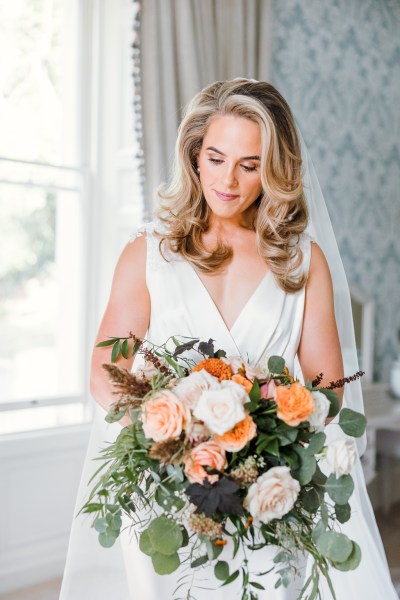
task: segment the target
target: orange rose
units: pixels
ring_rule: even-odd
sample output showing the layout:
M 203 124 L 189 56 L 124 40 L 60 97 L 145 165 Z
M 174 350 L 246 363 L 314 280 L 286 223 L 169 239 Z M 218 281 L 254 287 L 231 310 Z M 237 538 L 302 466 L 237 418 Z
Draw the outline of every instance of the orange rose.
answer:
M 185 468 L 185 472 L 188 478 L 191 483 L 203 483 L 204 478 L 207 478 L 210 483 L 213 483 L 217 481 L 219 476 L 216 474 L 208 474 L 202 465 L 209 466 L 218 470 L 222 470 L 227 464 L 225 452 L 220 445 L 213 441 L 207 441 L 196 446 L 184 460 Z
M 307 420 L 308 416 L 314 412 L 314 401 L 311 392 L 304 387 L 301 383 L 295 382 L 288 387 L 282 386 L 277 386 L 275 390 L 275 400 L 278 406 L 277 416 L 287 424 L 291 426 L 296 426 L 301 422 Z
M 248 379 L 241 375 L 237 374 L 237 375 L 232 376 L 232 380 L 238 383 L 244 387 L 247 393 L 249 393 L 252 388 L 252 382 L 248 380 Z
M 247 413 L 246 418 L 236 424 L 233 428 L 221 435 L 214 434 L 214 440 L 220 444 L 224 450 L 231 452 L 236 452 L 242 449 L 256 434 L 256 426 L 251 416 Z

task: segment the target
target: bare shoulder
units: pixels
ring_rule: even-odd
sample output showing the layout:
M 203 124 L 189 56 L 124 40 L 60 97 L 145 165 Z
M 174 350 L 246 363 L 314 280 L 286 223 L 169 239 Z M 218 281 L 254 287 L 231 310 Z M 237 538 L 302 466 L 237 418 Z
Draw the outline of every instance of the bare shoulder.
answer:
M 306 287 L 323 286 L 327 285 L 331 287 L 332 283 L 331 275 L 328 263 L 324 253 L 318 243 L 313 240 L 311 242 L 311 255 L 307 285 Z
M 144 278 L 146 269 L 147 244 L 146 239 L 146 232 L 136 237 L 131 241 L 126 244 L 121 253 L 116 266 L 115 273 L 126 272 L 138 277 L 143 276 Z

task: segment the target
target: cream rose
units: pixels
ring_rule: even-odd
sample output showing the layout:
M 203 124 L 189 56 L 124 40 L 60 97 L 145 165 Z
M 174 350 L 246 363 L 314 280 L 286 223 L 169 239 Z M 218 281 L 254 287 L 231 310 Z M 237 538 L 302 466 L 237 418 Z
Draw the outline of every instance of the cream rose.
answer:
M 265 377 L 265 370 L 261 367 L 251 365 L 243 360 L 241 357 L 234 356 L 232 357 L 223 357 L 222 360 L 231 367 L 234 374 L 238 374 L 238 373 L 243 375 L 243 371 L 244 371 L 246 378 L 253 382 L 255 378 L 261 379 L 261 378 Z
M 330 402 L 326 396 L 321 392 L 317 391 L 313 391 L 312 394 L 314 401 L 314 411 L 309 415 L 308 420 L 310 424 L 310 428 L 311 430 L 319 432 L 324 430 L 325 424 L 330 408 Z
M 141 412 L 144 433 L 147 438 L 151 438 L 155 441 L 160 441 L 179 436 L 184 428 L 191 418 L 190 410 L 173 392 L 166 390 L 155 393 L 148 401 L 142 405 Z
M 353 440 L 347 439 L 338 439 L 328 445 L 326 459 L 329 466 L 335 474 L 337 478 L 350 473 L 357 457 L 356 449 Z
M 192 410 L 196 407 L 198 401 L 203 391 L 213 389 L 219 389 L 219 379 L 210 374 L 204 369 L 201 370 L 192 373 L 188 376 L 181 379 L 177 385 L 173 389 L 174 393 Z
M 217 481 L 219 477 L 217 474 L 207 474 L 207 473 L 203 466 L 209 466 L 218 470 L 223 470 L 227 464 L 225 452 L 220 445 L 213 441 L 207 441 L 196 446 L 184 460 L 185 470 L 186 475 L 191 483 L 203 483 L 204 478 L 207 478 L 210 483 L 213 483 Z
M 259 477 L 256 482 L 251 485 L 244 500 L 243 505 L 256 520 L 266 523 L 274 519 L 279 518 L 288 513 L 293 507 L 300 491 L 300 483 L 291 476 L 289 467 L 283 466 L 279 467 L 273 467 Z
M 243 386 L 233 381 L 225 380 L 219 384 L 219 389 L 204 391 L 200 397 L 196 407 L 193 412 L 196 417 L 204 422 L 212 433 L 222 435 L 227 431 L 233 428 L 237 423 L 245 418 L 246 414 L 243 404 L 249 401 L 249 397 Z

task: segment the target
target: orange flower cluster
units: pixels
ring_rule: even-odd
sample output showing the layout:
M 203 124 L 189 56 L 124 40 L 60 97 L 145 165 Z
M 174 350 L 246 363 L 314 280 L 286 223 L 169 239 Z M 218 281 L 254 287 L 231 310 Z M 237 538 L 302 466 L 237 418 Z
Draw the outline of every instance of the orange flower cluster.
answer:
M 224 450 L 231 452 L 236 452 L 242 449 L 256 434 L 256 426 L 251 416 L 247 413 L 246 418 L 239 422 L 231 429 L 221 435 L 214 434 L 214 440 L 221 445 Z
M 192 372 L 200 371 L 201 369 L 205 369 L 208 373 L 218 378 L 219 381 L 231 379 L 233 374 L 231 367 L 218 358 L 209 358 L 202 361 L 195 366 L 192 370 Z
M 313 397 L 310 391 L 305 388 L 301 383 L 295 382 L 289 387 L 281 386 L 277 386 L 275 390 L 275 400 L 278 406 L 277 416 L 287 424 L 295 427 L 301 422 L 307 419 L 313 412 L 315 407 Z

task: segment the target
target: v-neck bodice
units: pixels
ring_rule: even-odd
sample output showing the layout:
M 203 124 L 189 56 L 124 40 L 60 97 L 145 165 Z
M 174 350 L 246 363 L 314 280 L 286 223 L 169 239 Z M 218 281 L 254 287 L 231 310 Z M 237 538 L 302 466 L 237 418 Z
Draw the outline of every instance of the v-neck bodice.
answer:
M 299 375 L 299 364 L 295 359 L 300 339 L 303 320 L 305 287 L 293 294 L 287 294 L 278 285 L 271 271 L 267 272 L 240 312 L 231 328 L 228 328 L 205 286 L 191 264 L 180 255 L 163 249 L 163 256 L 159 250 L 159 241 L 153 233 L 154 229 L 160 231 L 159 223 L 150 222 L 133 234 L 133 238 L 146 232 L 147 244 L 147 256 L 146 279 L 151 302 L 151 315 L 147 338 L 156 344 L 163 343 L 173 335 L 215 340 L 215 347 L 224 349 L 229 356 L 241 356 L 244 360 L 256 363 L 265 355 L 277 354 L 285 357 L 286 362 L 290 370 Z M 297 269 L 308 273 L 311 252 L 310 247 L 311 237 L 304 232 L 299 239 L 303 252 L 303 261 Z

